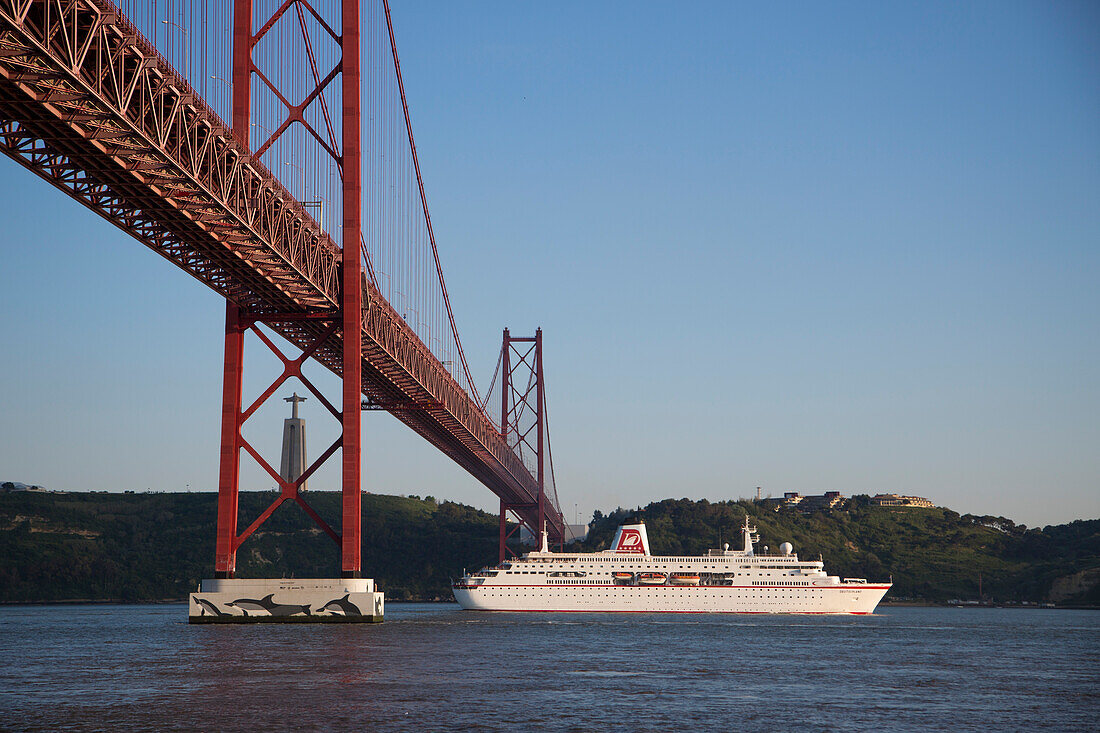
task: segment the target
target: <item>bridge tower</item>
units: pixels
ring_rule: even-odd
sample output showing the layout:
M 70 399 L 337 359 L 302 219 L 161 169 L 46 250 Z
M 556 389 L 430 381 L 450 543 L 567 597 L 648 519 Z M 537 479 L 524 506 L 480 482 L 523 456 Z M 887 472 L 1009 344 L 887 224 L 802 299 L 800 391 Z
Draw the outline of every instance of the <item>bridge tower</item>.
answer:
M 507 528 L 507 513 L 515 509 L 532 508 L 536 509 L 537 525 L 529 528 L 537 542 L 541 542 L 541 533 L 546 527 L 547 510 L 558 511 L 552 506 L 548 507 L 546 493 L 546 423 L 542 349 L 542 328 L 537 328 L 534 337 L 514 337 L 506 327 L 503 332 L 502 356 L 501 429 L 504 440 L 524 459 L 525 464 L 534 463 L 534 470 L 537 480 L 537 494 L 535 506 L 507 502 L 503 497 L 500 503 L 499 531 L 499 561 L 503 562 L 508 554 L 507 539 L 520 528 L 517 523 L 510 533 Z
M 340 49 L 339 73 L 341 93 L 340 127 L 341 144 L 338 149 L 322 144 L 317 147 L 334 159 L 340 171 L 342 204 L 340 302 L 336 311 L 280 313 L 248 312 L 227 297 L 226 310 L 217 540 L 214 581 L 202 583 L 205 594 L 215 605 L 222 597 L 249 589 L 259 598 L 263 591 L 282 591 L 286 603 L 314 602 L 319 606 L 348 591 L 362 614 L 354 620 L 381 621 L 383 594 L 375 592 L 372 580 L 361 580 L 361 484 L 362 302 L 361 80 L 360 15 L 359 0 L 342 0 L 339 23 L 324 28 Z M 253 125 L 252 86 L 254 77 L 260 78 L 286 106 L 284 122 L 266 138 L 256 155 L 264 152 L 294 124 L 303 125 L 319 141 L 323 139 L 311 126 L 306 110 L 311 104 L 324 104 L 324 90 L 333 77 L 319 78 L 305 25 L 304 11 L 320 21 L 321 17 L 306 0 L 278 4 L 269 18 L 254 19 L 253 0 L 234 0 L 232 63 L 232 133 L 248 149 Z M 277 582 L 235 581 L 237 548 L 283 503 L 292 499 L 340 546 L 341 576 L 344 581 L 304 581 L 307 590 L 285 588 Z M 293 481 L 283 477 L 242 437 L 242 424 L 289 378 L 298 378 L 341 423 L 341 436 Z M 305 55 L 312 66 L 315 89 L 297 104 L 257 67 L 252 53 L 270 29 L 292 11 L 302 24 Z M 246 451 L 279 483 L 279 496 L 244 532 L 238 533 L 239 469 L 242 449 Z M 337 449 L 341 450 L 342 470 L 341 526 L 338 533 L 312 509 L 301 494 L 307 480 Z M 242 412 L 243 336 L 251 329 L 283 364 L 283 372 L 255 403 Z M 301 366 L 326 341 L 339 334 L 342 341 L 342 396 L 339 410 L 304 377 Z M 285 355 L 256 325 L 284 324 L 295 321 L 323 322 L 325 330 L 294 359 Z M 229 617 L 200 613 L 190 619 L 213 622 Z M 336 620 L 353 620 L 346 612 Z
M 361 420 L 360 405 L 362 357 L 361 353 L 362 265 L 360 257 L 361 225 L 361 159 L 360 24 L 358 0 L 342 0 L 341 35 L 333 37 L 341 48 L 342 124 L 342 148 L 338 151 L 329 151 L 341 168 L 343 225 L 342 229 L 341 300 L 339 313 L 247 313 L 227 298 L 218 519 L 215 578 L 233 578 L 236 570 L 236 549 L 282 501 L 296 500 L 341 547 L 341 575 L 347 579 L 361 576 Z M 300 379 L 341 422 L 342 437 L 294 482 L 283 481 L 241 436 L 241 425 L 279 385 L 292 376 Z M 296 4 L 283 3 L 253 30 L 253 0 L 235 0 L 232 57 L 232 131 L 242 145 L 249 146 L 252 121 L 252 79 L 258 71 L 253 59 L 253 49 L 273 25 Z M 281 486 L 280 498 L 242 535 L 237 535 L 240 450 L 247 450 Z M 300 484 L 340 447 L 342 451 L 342 521 L 339 535 L 313 512 L 299 494 Z M 244 334 L 250 327 L 284 364 L 284 372 L 249 410 L 241 411 Z M 338 331 L 342 334 L 342 410 L 337 410 L 302 376 L 301 365 L 322 340 Z M 255 325 L 303 319 L 329 321 L 325 334 L 297 359 L 288 359 Z M 304 111 L 315 95 L 308 95 L 300 106 L 287 103 L 286 120 L 263 145 L 268 148 L 294 122 L 310 128 Z M 314 13 L 304 0 L 298 2 Z M 318 81 L 316 93 L 324 90 Z

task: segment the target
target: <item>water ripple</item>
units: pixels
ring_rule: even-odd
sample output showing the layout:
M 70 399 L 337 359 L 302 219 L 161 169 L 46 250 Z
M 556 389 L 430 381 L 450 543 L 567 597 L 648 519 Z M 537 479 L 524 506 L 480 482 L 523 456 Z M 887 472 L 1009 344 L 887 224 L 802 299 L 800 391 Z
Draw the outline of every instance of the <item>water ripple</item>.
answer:
M 542 616 L 464 612 L 450 604 L 388 604 L 386 624 L 369 626 L 189 626 L 182 606 L 0 607 L 0 728 L 7 730 L 338 730 L 360 728 L 400 731 L 455 729 L 486 731 L 852 730 L 1015 730 L 1092 731 L 1100 714 L 1100 612 L 1000 609 L 885 608 L 868 617 L 597 615 Z

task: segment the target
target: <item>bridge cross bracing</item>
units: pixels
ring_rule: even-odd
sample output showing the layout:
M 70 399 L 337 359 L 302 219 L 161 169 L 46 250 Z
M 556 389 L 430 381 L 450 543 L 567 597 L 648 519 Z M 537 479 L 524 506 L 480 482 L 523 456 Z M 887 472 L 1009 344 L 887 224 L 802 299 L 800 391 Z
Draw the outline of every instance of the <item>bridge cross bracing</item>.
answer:
M 181 72 L 167 60 L 130 19 L 108 0 L 0 0 L 0 150 L 217 292 L 253 320 L 264 323 L 338 376 L 343 374 L 344 329 L 338 326 L 344 294 L 341 282 L 341 249 L 315 215 L 244 141 L 229 126 Z M 466 373 L 457 378 L 419 333 L 406 312 L 399 313 L 382 291 L 386 286 L 367 260 L 360 282 L 361 396 L 389 411 L 482 482 L 529 527 L 538 527 L 541 516 L 553 541 L 562 539 L 566 526 L 553 491 L 540 491 L 539 480 L 487 413 Z

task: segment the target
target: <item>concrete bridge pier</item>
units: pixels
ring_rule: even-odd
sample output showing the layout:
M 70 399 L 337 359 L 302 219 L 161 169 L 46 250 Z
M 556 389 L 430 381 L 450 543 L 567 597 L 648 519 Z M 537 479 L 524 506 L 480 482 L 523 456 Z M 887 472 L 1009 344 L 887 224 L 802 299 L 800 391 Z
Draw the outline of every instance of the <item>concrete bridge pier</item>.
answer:
M 188 617 L 189 623 L 381 623 L 384 617 L 384 594 L 376 591 L 373 579 L 342 579 L 223 579 L 203 580 L 199 591 L 190 595 Z

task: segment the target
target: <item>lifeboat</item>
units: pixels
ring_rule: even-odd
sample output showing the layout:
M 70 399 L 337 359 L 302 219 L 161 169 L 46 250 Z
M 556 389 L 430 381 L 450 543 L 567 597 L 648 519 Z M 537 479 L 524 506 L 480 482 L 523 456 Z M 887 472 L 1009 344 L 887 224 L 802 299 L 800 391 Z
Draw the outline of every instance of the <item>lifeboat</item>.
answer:
M 613 572 L 612 574 L 613 578 L 617 581 L 632 581 L 634 578 L 634 573 L 630 572 L 618 571 L 620 572 Z
M 658 572 L 645 572 L 638 575 L 638 583 L 644 585 L 663 585 L 666 581 L 667 577 L 666 574 Z
M 670 577 L 670 582 L 672 585 L 689 586 L 698 586 L 700 583 L 700 575 L 689 573 L 673 573 Z

